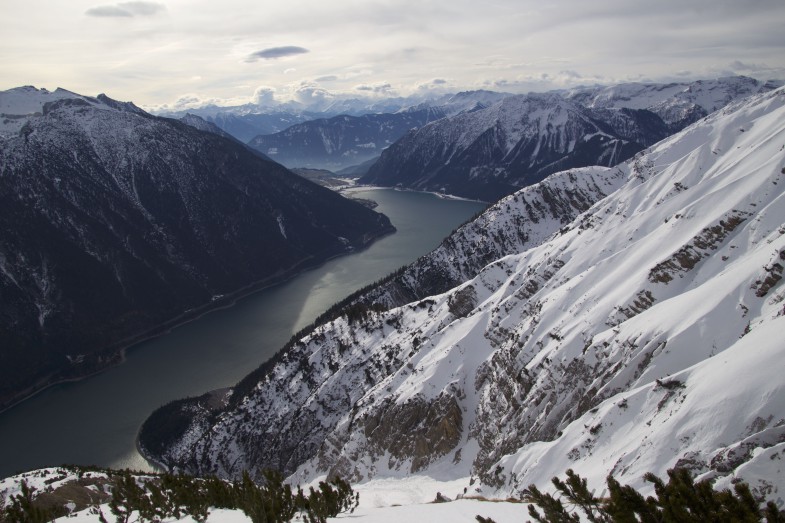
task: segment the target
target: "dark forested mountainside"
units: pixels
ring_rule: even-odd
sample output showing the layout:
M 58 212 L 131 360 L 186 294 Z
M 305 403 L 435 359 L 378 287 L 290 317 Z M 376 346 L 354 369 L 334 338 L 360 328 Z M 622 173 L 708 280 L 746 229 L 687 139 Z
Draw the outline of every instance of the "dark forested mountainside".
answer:
M 276 281 L 330 257 L 363 247 L 377 237 L 394 230 L 386 217 L 314 184 L 263 158 L 236 142 L 172 120 L 152 116 L 128 103 L 120 103 L 103 96 L 88 98 L 61 90 L 53 92 L 26 87 L 0 93 L 4 121 L 0 133 L 0 278 L 0 408 L 54 381 L 83 376 L 117 360 L 122 347 L 173 322 L 184 318 L 226 296 Z

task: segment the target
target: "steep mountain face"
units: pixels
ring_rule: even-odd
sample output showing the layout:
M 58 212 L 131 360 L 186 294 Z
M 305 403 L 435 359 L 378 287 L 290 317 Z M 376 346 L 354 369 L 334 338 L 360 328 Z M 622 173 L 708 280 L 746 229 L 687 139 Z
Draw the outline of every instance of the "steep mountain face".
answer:
M 477 275 L 486 265 L 507 255 L 522 252 L 540 244 L 595 203 L 621 186 L 625 179 L 623 170 L 604 167 L 588 167 L 558 173 L 499 201 L 474 220 L 461 227 L 451 235 L 435 250 L 421 258 L 398 274 L 358 297 L 357 303 L 389 309 L 445 292 Z
M 385 151 L 360 182 L 385 186 L 400 186 L 492 201 L 513 192 L 518 188 L 538 182 L 548 175 L 565 169 L 589 165 L 612 166 L 667 135 L 667 128 L 654 114 L 644 111 L 606 109 L 594 113 L 568 101 L 557 93 L 521 95 L 509 97 L 488 108 L 435 122 L 408 134 Z
M 542 486 L 569 468 L 588 478 L 591 488 L 601 488 L 607 473 L 642 490 L 644 471 L 663 476 L 668 468 L 683 466 L 726 487 L 739 477 L 750 483 L 754 492 L 774 498 L 785 489 L 782 461 L 785 450 L 785 386 L 782 375 L 785 288 L 782 284 L 785 244 L 785 88 L 722 109 L 614 169 L 574 170 L 575 179 L 588 175 L 618 189 L 564 226 L 552 219 L 552 236 L 489 264 L 474 277 L 447 292 L 386 311 L 344 316 L 317 328 L 264 367 L 253 382 L 241 383 L 219 408 L 211 397 L 174 404 L 147 420 L 140 439 L 145 453 L 169 467 L 234 477 L 244 469 L 281 468 L 297 482 L 334 472 L 354 480 L 419 473 L 445 479 L 463 478 L 482 494 L 517 494 L 532 482 Z M 515 215 L 526 215 L 526 190 L 488 210 L 498 220 L 511 216 L 510 221 L 490 232 L 517 227 Z
M 364 246 L 375 237 L 393 230 L 387 218 L 296 176 L 277 164 L 265 160 L 238 143 L 175 121 L 151 116 L 132 104 L 116 102 L 102 95 L 95 99 L 60 90 L 50 92 L 29 87 L 0 92 L 0 229 L 4 232 L 0 250 L 0 407 L 54 381 L 82 376 L 117 360 L 124 346 L 173 322 L 188 317 L 225 296 L 285 277 L 319 261 Z
M 437 109 L 425 108 L 389 114 L 372 114 L 360 116 L 342 115 L 327 119 L 318 119 L 294 125 L 279 133 L 257 136 L 248 142 L 249 146 L 262 152 L 280 163 L 289 167 L 300 167 L 321 168 L 335 170 L 358 164 L 379 155 L 380 151 L 392 143 L 409 130 L 423 125 L 428 122 L 442 117 L 443 113 Z
M 771 90 L 776 84 L 765 84 L 743 76 L 688 84 L 628 84 L 508 98 L 484 110 L 439 121 L 407 135 L 384 152 L 379 160 L 360 181 L 364 183 L 413 188 L 493 201 L 560 170 L 589 165 L 614 165 L 734 100 L 759 92 Z

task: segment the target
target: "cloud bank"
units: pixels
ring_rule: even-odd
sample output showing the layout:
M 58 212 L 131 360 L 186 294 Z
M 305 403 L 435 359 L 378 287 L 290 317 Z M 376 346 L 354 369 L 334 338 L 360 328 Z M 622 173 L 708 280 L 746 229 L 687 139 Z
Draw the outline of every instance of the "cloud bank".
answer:
M 516 92 L 541 91 L 584 84 L 636 81 L 668 82 L 740 74 L 762 79 L 785 79 L 785 3 L 781 0 L 664 0 L 654 3 L 642 0 L 557 0 L 545 3 L 533 0 L 495 0 L 479 10 L 474 2 L 447 0 L 409 0 L 358 2 L 223 0 L 77 0 L 49 2 L 0 0 L 0 89 L 22 85 L 61 86 L 87 94 L 104 92 L 148 107 L 170 103 L 191 92 L 205 99 L 252 100 L 259 85 L 275 88 L 275 102 L 327 97 L 321 90 L 297 90 L 301 83 L 315 82 L 335 96 L 430 95 L 484 88 Z M 35 20 L 35 24 L 21 24 L 21 20 Z

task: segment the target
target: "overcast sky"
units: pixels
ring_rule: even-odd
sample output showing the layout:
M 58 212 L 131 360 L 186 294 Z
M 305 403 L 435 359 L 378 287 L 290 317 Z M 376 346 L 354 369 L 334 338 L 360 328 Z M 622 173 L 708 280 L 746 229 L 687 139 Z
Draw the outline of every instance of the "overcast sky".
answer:
M 511 92 L 537 91 L 583 84 L 711 78 L 740 73 L 762 79 L 785 79 L 785 0 L 484 0 L 181 0 L 139 1 L 67 0 L 0 0 L 0 90 L 26 84 L 51 89 L 61 87 L 87 95 L 104 94 L 148 108 L 204 103 L 235 104 L 341 95 L 402 96 L 429 90 L 449 92 L 481 88 Z

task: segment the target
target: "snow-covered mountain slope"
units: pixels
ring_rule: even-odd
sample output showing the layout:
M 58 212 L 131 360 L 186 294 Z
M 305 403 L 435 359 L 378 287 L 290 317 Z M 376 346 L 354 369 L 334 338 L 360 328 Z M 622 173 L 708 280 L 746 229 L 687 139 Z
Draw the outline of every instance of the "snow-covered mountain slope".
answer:
M 140 440 L 146 453 L 168 466 L 195 472 L 234 476 L 244 469 L 281 468 L 298 481 L 333 472 L 355 480 L 416 474 L 439 478 L 474 478 L 472 489 L 499 494 L 517 493 L 532 482 L 542 486 L 571 467 L 601 490 L 606 474 L 644 490 L 643 472 L 662 475 L 677 464 L 726 484 L 743 477 L 757 493 L 780 499 L 784 491 L 785 399 L 784 362 L 785 292 L 782 282 L 785 248 L 785 88 L 726 107 L 617 167 L 626 176 L 623 185 L 535 248 L 501 258 L 453 290 L 385 312 L 342 317 L 317 328 L 236 389 L 227 407 L 211 410 L 205 399 L 171 405 L 147 420 Z M 158 428 L 158 439 L 146 437 Z
M 409 133 L 385 151 L 359 182 L 387 186 L 401 186 L 493 201 L 521 187 L 538 182 L 548 175 L 565 169 L 590 165 L 612 166 L 669 134 L 666 127 L 655 114 L 645 111 L 617 110 L 590 111 L 565 99 L 558 93 L 511 96 L 487 108 L 440 120 Z
M 659 115 L 675 132 L 734 101 L 738 101 L 751 95 L 769 91 L 782 86 L 782 82 L 773 81 L 763 82 L 748 77 L 737 76 L 683 83 L 657 84 L 647 83 L 629 83 L 606 87 L 578 88 L 568 91 L 565 97 L 590 108 L 614 108 L 647 109 Z
M 314 98 L 308 104 L 296 101 L 279 102 L 275 100 L 266 100 L 260 104 L 252 103 L 235 106 L 225 106 L 208 105 L 182 110 L 174 110 L 164 107 L 154 113 L 160 115 L 179 118 L 185 116 L 189 112 L 205 119 L 245 143 L 257 136 L 274 134 L 282 131 L 291 126 L 312 120 L 327 119 L 341 115 L 355 116 L 387 114 L 422 110 L 431 108 L 448 116 L 488 106 L 509 95 L 508 93 L 479 90 L 442 95 L 422 94 L 405 97 L 396 97 L 386 98 L 370 97 L 349 98 L 326 96 L 320 99 Z
M 488 264 L 507 255 L 518 253 L 541 244 L 549 237 L 595 203 L 621 186 L 626 178 L 623 170 L 594 166 L 556 173 L 537 183 L 500 200 L 475 219 L 462 226 L 443 241 L 441 245 L 392 277 L 359 296 L 359 302 L 371 306 L 381 305 L 388 309 L 436 294 L 440 294 L 474 277 Z
M 192 128 L 178 121 L 151 116 L 130 103 L 117 102 L 105 96 L 85 97 L 62 90 L 51 92 L 22 88 L 0 93 L 0 103 L 18 129 L 0 137 L 0 288 L 0 408 L 53 381 L 83 376 L 118 360 L 121 349 L 140 336 L 191 314 L 255 283 L 268 282 L 357 247 L 393 229 L 386 217 L 290 173 L 280 165 L 267 161 L 237 142 Z
M 46 104 L 63 100 L 81 100 L 89 103 L 96 100 L 59 88 L 51 92 L 46 89 L 38 89 L 32 86 L 24 86 L 0 92 L 0 140 L 11 138 L 19 134 L 25 124 L 42 116 Z M 130 103 L 121 103 L 104 97 L 100 101 L 105 104 L 113 103 L 126 111 L 142 113 L 143 111 Z
M 742 77 L 735 77 L 688 84 L 631 84 L 509 97 L 485 109 L 439 121 L 408 134 L 386 151 L 360 182 L 444 192 L 466 197 L 494 200 L 523 186 L 539 181 L 547 175 L 564 169 L 589 165 L 614 165 L 728 103 L 756 93 L 770 90 L 776 85 Z

